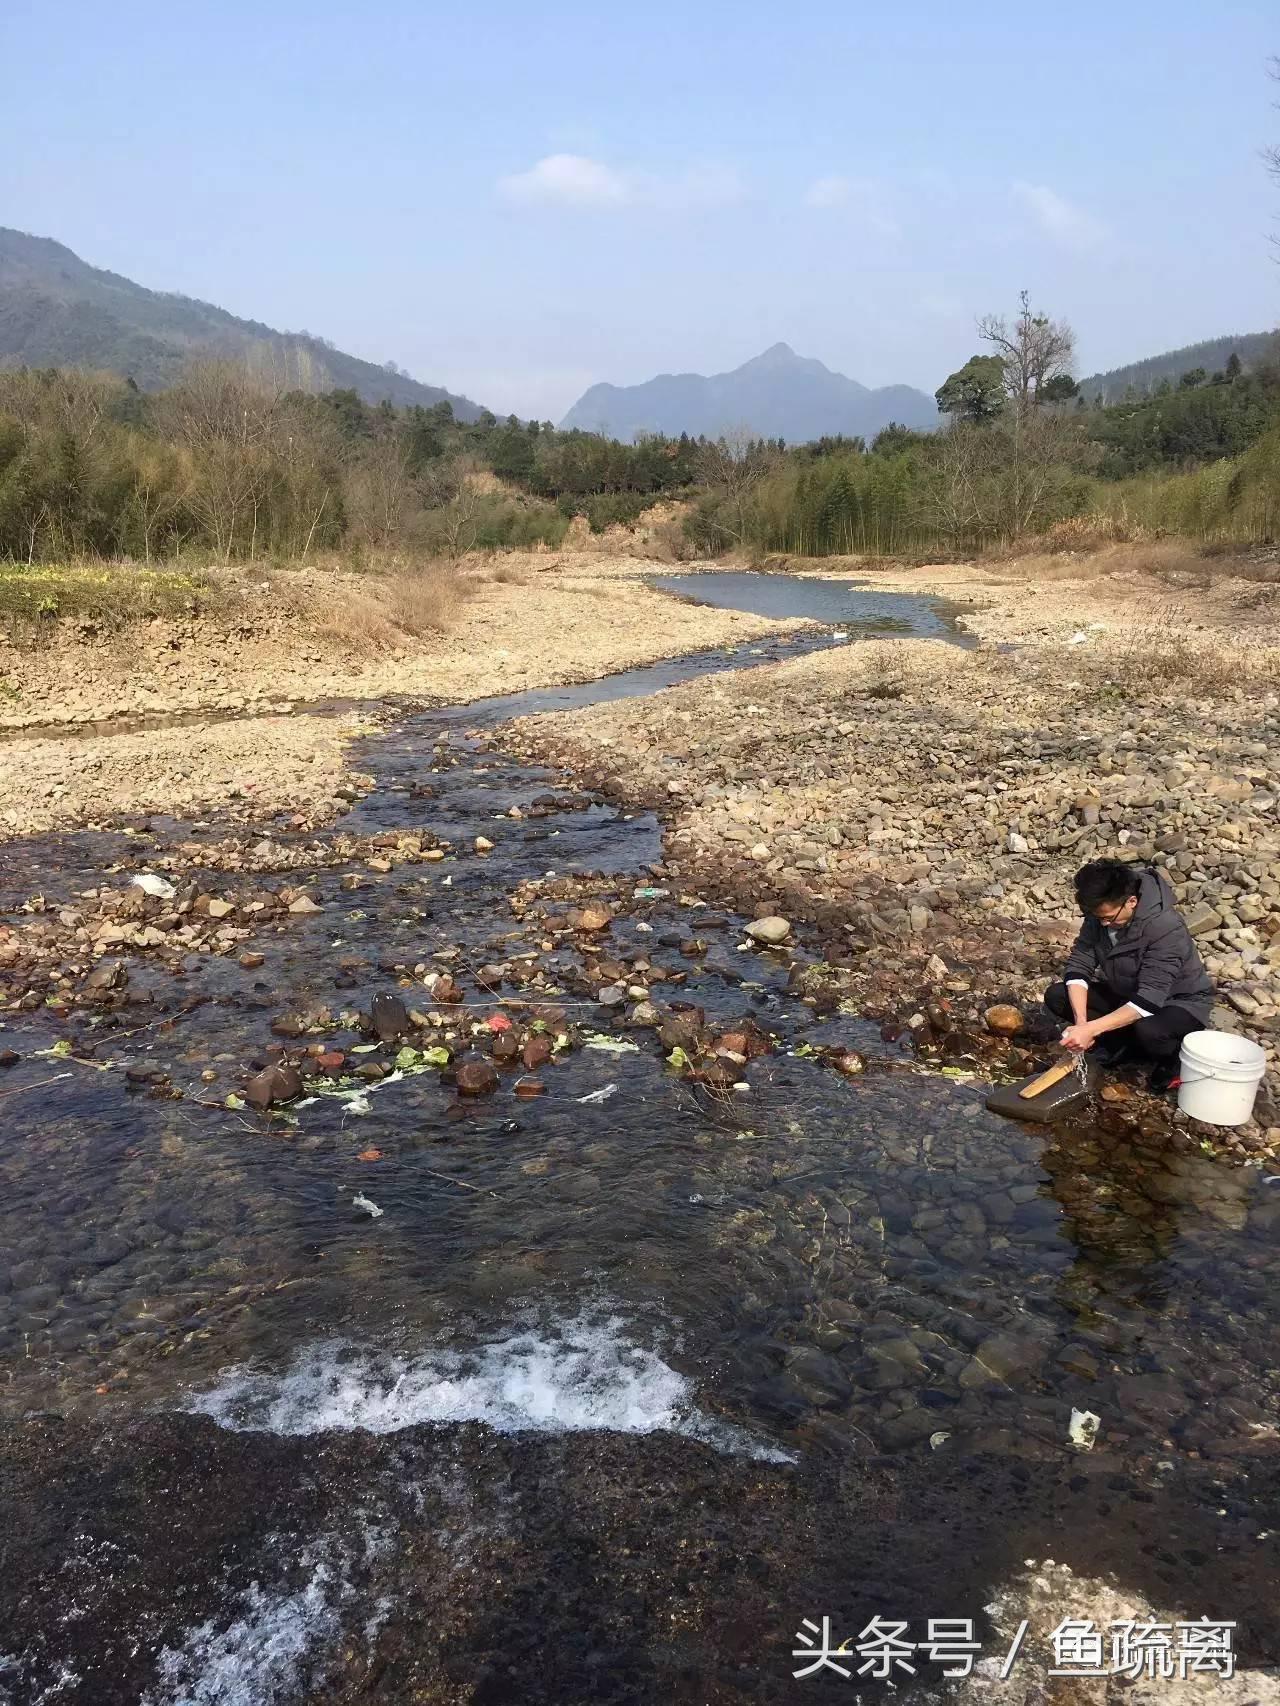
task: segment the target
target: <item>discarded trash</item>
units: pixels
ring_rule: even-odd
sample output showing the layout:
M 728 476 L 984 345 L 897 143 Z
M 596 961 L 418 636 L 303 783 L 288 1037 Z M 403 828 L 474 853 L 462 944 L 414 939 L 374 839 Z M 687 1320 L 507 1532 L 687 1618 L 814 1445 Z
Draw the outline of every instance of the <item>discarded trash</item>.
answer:
M 845 641 L 850 637 L 847 631 L 836 630 L 831 633 L 830 638 L 834 641 Z
M 615 1094 L 618 1088 L 617 1084 L 612 1082 L 602 1087 L 577 1098 L 578 1102 L 583 1104 L 594 1103 L 601 1103 L 607 1100 Z
M 1073 646 L 1086 643 L 1089 637 L 1087 633 L 1082 630 L 1077 630 L 1070 638 L 1068 643 Z
M 644 899 L 666 898 L 669 894 L 669 889 L 661 887 L 647 886 L 641 886 L 633 889 L 633 898 Z
M 929 1436 L 929 1442 L 931 1449 L 937 1450 L 952 1437 L 950 1432 L 941 1430 L 934 1433 Z
M 133 876 L 132 884 L 143 890 L 146 894 L 155 898 L 171 899 L 176 896 L 177 891 L 174 885 L 160 876 L 150 873 L 144 873 Z
M 1090 1450 L 1096 1442 L 1101 1423 L 1100 1417 L 1089 1411 L 1081 1411 L 1073 1408 L 1069 1428 L 1069 1437 L 1072 1444 L 1081 1450 Z
M 352 1197 L 352 1206 L 367 1212 L 373 1218 L 383 1217 L 384 1210 L 361 1192 Z
M 583 1038 L 584 1048 L 619 1054 L 639 1051 L 639 1045 L 634 1042 L 605 1033 L 591 1033 Z

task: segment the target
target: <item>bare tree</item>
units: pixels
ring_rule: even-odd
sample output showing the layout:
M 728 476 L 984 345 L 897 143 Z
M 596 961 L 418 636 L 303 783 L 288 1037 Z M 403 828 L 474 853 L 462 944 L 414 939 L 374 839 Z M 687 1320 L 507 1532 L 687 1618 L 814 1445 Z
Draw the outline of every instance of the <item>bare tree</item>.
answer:
M 174 435 L 192 451 L 196 469 L 188 498 L 190 507 L 212 537 L 223 561 L 230 561 L 236 548 L 255 554 L 259 506 L 268 479 L 270 443 L 281 401 L 280 391 L 234 362 L 205 362 L 192 367 L 178 386 L 164 395 L 159 406 Z
M 958 545 L 980 545 L 1034 535 L 1070 509 L 1073 486 L 1089 465 L 1094 453 L 1083 439 L 1079 422 L 1053 409 L 1008 410 L 998 421 L 985 425 L 959 422 L 938 438 L 936 455 L 931 459 L 922 495 L 924 513 L 930 525 Z
M 777 457 L 749 427 L 739 426 L 730 429 L 716 440 L 704 443 L 697 450 L 696 465 L 699 478 L 724 498 L 728 521 L 721 515 L 719 522 L 722 529 L 738 544 L 746 543 L 750 500 L 758 485 L 776 465 Z
M 187 495 L 186 489 L 180 485 L 172 471 L 152 463 L 140 468 L 136 476 L 131 501 L 131 506 L 142 536 L 145 563 L 151 564 L 153 544 L 161 528 L 175 517 Z
M 409 506 L 418 500 L 410 452 L 395 434 L 385 433 L 377 436 L 362 449 L 359 460 L 348 479 L 347 504 L 356 528 L 361 537 L 374 546 L 386 545 L 402 536 Z
M 456 565 L 475 544 L 482 493 L 480 478 L 482 467 L 473 457 L 460 455 L 433 463 L 419 476 L 419 489 L 428 506 L 439 511 L 439 532 L 445 543 L 450 560 Z
M 1020 311 L 1011 329 L 1003 316 L 987 315 L 978 320 L 978 333 L 981 339 L 991 344 L 1004 364 L 1005 391 L 1021 412 L 1039 401 L 1041 388 L 1052 378 L 1069 373 L 1074 353 L 1074 332 L 1065 320 L 1056 321 L 1032 311 L 1027 290 L 1020 292 Z

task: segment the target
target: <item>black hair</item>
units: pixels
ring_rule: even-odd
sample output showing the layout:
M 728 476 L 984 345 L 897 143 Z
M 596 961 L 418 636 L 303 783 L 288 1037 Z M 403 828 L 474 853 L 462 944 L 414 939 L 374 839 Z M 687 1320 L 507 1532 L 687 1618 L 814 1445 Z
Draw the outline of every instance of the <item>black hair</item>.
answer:
M 1100 905 L 1115 905 L 1123 902 L 1140 891 L 1141 873 L 1135 866 L 1116 859 L 1103 858 L 1086 864 L 1077 871 L 1074 880 L 1076 898 L 1082 911 L 1092 915 Z

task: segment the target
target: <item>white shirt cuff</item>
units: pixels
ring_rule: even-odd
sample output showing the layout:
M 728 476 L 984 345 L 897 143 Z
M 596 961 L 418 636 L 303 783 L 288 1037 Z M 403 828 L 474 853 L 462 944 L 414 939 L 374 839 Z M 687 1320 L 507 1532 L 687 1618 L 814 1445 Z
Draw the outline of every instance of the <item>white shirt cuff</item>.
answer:
M 1125 1004 L 1130 1006 L 1143 1018 L 1153 1017 L 1152 1012 L 1142 1007 L 1136 1001 L 1130 1001 Z M 1066 979 L 1066 987 L 1076 986 L 1089 988 L 1088 980 L 1082 978 Z

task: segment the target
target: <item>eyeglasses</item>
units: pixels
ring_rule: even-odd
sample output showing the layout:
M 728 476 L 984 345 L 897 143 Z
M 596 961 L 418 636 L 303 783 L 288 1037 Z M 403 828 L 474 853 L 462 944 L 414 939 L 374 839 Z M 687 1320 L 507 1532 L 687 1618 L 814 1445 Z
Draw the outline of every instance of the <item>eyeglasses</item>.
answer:
M 1095 909 L 1094 916 L 1105 925 L 1112 925 L 1118 922 L 1130 907 L 1132 901 L 1126 900 L 1125 902 L 1110 906 L 1103 906 Z

